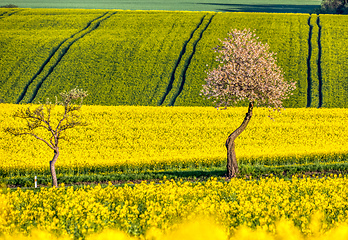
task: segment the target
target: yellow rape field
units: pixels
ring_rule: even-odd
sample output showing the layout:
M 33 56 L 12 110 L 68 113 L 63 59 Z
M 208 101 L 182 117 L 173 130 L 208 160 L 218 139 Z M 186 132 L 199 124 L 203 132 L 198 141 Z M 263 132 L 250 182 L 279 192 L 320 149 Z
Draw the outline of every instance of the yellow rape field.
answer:
M 30 233 L 45 236 L 49 234 L 60 238 L 91 239 L 107 239 L 128 239 L 133 236 L 142 239 L 176 239 L 181 239 L 204 239 L 203 234 L 210 237 L 213 232 L 220 239 L 249 239 L 253 236 L 259 239 L 314 239 L 320 236 L 324 239 L 341 234 L 342 239 L 348 236 L 348 191 L 348 179 L 344 177 L 337 177 L 333 176 L 326 178 L 307 178 L 299 179 L 294 177 L 289 181 L 272 177 L 259 180 L 248 181 L 241 179 L 233 179 L 229 182 L 221 182 L 214 179 L 204 182 L 164 181 L 158 184 L 146 182 L 140 184 L 117 187 L 111 184 L 104 188 L 97 186 L 93 188 L 89 186 L 75 189 L 71 187 L 49 188 L 42 188 L 37 192 L 30 190 L 21 190 L 11 191 L 4 189 L 0 196 L 1 201 L 0 210 L 0 230 L 9 240 L 13 237 Z M 208 226 L 217 226 L 207 233 Z M 197 225 L 196 219 L 204 221 Z
M 172 168 L 221 166 L 225 164 L 226 149 L 224 145 L 228 135 L 239 126 L 245 115 L 247 109 L 242 107 L 225 110 L 218 110 L 208 107 L 156 107 L 134 106 L 82 106 L 82 112 L 90 125 L 86 127 L 68 130 L 69 141 L 60 141 L 60 154 L 57 164 L 58 172 L 71 171 L 75 173 L 79 171 L 121 171 L 125 169 L 157 169 Z M 267 117 L 269 113 L 267 109 L 256 108 L 253 117 L 246 130 L 236 140 L 236 151 L 239 162 L 247 164 L 302 164 L 310 162 L 330 162 L 345 161 L 348 153 L 348 109 L 315 109 L 311 108 L 287 109 L 280 114 L 273 113 L 274 120 Z M 26 136 L 14 137 L 0 130 L 0 169 L 3 175 L 19 175 L 28 173 L 49 173 L 49 162 L 53 156 L 53 152 L 43 143 L 32 137 Z M 10 116 L 18 109 L 28 106 L 24 105 L 0 104 L 0 125 L 2 129 L 8 126 L 20 125 L 17 120 Z

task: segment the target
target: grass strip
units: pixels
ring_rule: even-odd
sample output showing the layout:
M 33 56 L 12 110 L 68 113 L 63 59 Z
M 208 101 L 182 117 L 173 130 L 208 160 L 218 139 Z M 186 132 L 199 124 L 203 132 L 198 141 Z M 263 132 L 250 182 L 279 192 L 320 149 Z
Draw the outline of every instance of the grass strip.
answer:
M 224 178 L 227 170 L 223 167 L 216 168 L 206 168 L 199 169 L 195 168 L 161 171 L 154 171 L 126 173 L 94 174 L 68 175 L 58 174 L 57 177 L 59 184 L 63 183 L 67 185 L 87 185 L 106 184 L 109 182 L 121 185 L 125 183 L 138 183 L 145 180 L 148 181 L 160 181 L 164 179 L 169 179 L 189 181 L 204 181 L 210 179 L 211 177 Z M 340 175 L 348 175 L 348 163 L 342 163 L 315 164 L 295 165 L 271 166 L 262 165 L 254 166 L 241 164 L 239 170 L 238 178 L 253 179 L 258 179 L 273 176 L 288 180 L 292 178 L 292 176 L 302 177 L 306 176 L 313 177 L 322 177 L 329 176 L 333 174 Z M 0 178 L 0 183 L 1 183 L 11 188 L 22 187 L 34 187 L 34 176 L 16 176 L 14 177 L 10 177 Z M 51 175 L 38 175 L 38 186 L 50 186 L 51 180 Z

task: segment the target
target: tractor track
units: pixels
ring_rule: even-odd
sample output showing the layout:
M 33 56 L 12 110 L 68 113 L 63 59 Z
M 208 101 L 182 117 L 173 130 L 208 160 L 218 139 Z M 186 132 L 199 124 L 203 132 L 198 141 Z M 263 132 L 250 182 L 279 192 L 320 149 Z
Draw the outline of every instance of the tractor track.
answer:
M 53 72 L 55 68 L 66 54 L 72 45 L 79 40 L 99 27 L 101 23 L 118 12 L 111 13 L 106 11 L 106 13 L 94 19 L 87 24 L 86 27 L 70 36 L 70 37 L 64 40 L 55 48 L 36 73 L 30 80 L 24 88 L 22 92 L 18 98 L 16 102 L 17 104 L 22 103 L 26 101 L 26 103 L 32 103 L 34 100 L 40 88 L 49 75 Z M 30 90 L 32 91 L 32 95 L 28 97 Z
M 312 50 L 312 46 L 311 42 L 313 33 L 313 24 L 312 26 L 310 22 L 311 20 L 311 15 L 308 19 L 309 32 L 308 41 L 308 47 L 307 66 L 307 106 L 305 107 L 311 107 L 312 95 L 312 86 L 311 69 L 311 64 Z
M 202 38 L 205 31 L 209 26 L 212 20 L 215 15 L 212 15 L 209 20 L 208 22 L 200 33 L 199 38 L 194 42 L 193 46 L 193 50 L 190 55 L 186 61 L 184 68 L 182 72 L 182 79 L 178 90 L 170 101 L 169 106 L 174 106 L 175 102 L 177 98 L 181 93 L 184 87 L 186 78 L 186 73 L 189 66 L 194 55 L 196 51 L 196 47 L 198 43 Z
M 322 79 L 322 70 L 321 65 L 322 51 L 321 36 L 322 32 L 322 28 L 320 23 L 320 19 L 319 15 L 311 15 L 308 19 L 309 32 L 308 37 L 308 45 L 307 68 L 307 103 L 306 107 L 310 107 L 321 108 L 323 104 L 323 100 L 322 87 L 323 84 Z
M 166 89 L 165 92 L 160 100 L 157 105 L 160 106 L 163 104 L 170 91 L 171 91 L 173 87 L 173 83 L 175 79 L 175 74 L 178 67 L 184 54 L 185 54 L 188 43 L 190 42 L 193 37 L 194 34 L 199 28 L 201 26 L 206 15 L 202 17 L 200 22 L 197 24 L 196 28 L 192 31 L 190 36 L 188 40 L 184 42 L 183 47 L 181 51 L 173 69 L 171 73 L 171 76 Z
M 189 39 L 185 42 L 181 51 L 174 67 L 171 73 L 171 76 L 165 92 L 161 99 L 157 105 L 160 106 L 166 104 L 169 106 L 174 106 L 176 100 L 182 91 L 185 83 L 185 79 L 186 72 L 188 68 L 195 53 L 197 44 L 202 39 L 203 34 L 210 24 L 215 14 L 211 16 L 209 20 L 204 24 L 205 19 L 207 18 L 208 14 L 205 14 L 201 19 L 194 30 L 191 33 Z M 188 50 L 188 46 L 192 44 L 192 49 L 190 53 Z M 176 88 L 173 88 L 173 83 L 177 81 Z M 177 78 L 174 76 L 181 70 L 181 72 Z M 199 33 L 198 37 L 194 37 L 197 32 Z M 178 67 L 183 64 L 182 69 Z
M 13 15 L 23 10 L 16 10 L 18 11 L 13 11 L 5 12 L 1 14 L 0 15 L 0 19 L 2 19 Z

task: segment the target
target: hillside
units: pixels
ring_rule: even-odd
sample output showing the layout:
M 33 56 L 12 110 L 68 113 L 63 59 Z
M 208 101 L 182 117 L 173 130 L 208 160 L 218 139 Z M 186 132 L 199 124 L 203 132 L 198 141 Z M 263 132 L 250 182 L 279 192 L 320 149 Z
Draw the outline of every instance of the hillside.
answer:
M 155 106 L 159 105 L 178 106 L 211 106 L 211 103 L 203 99 L 199 94 L 207 71 L 216 65 L 214 52 L 210 50 L 218 44 L 218 39 L 224 39 L 231 28 L 249 28 L 254 29 L 260 40 L 269 44 L 272 50 L 278 54 L 278 63 L 283 69 L 286 80 L 297 80 L 297 88 L 293 96 L 285 103 L 285 107 L 346 107 L 348 103 L 347 97 L 348 85 L 347 77 L 348 70 L 344 63 L 347 57 L 348 45 L 344 39 L 348 32 L 344 26 L 347 16 L 340 16 L 297 14 L 188 12 L 92 10 L 23 9 L 0 9 L 0 100 L 9 103 L 34 103 L 46 101 L 48 97 L 52 99 L 60 92 L 77 86 L 86 90 L 91 94 L 86 104 L 99 105 L 134 105 Z
M 320 6 L 322 0 L 242 0 L 223 0 L 213 1 L 191 0 L 182 0 L 179 2 L 175 0 L 167 0 L 163 1 L 159 0 L 151 1 L 144 0 L 126 1 L 122 0 L 102 1 L 86 0 L 82 1 L 74 0 L 11 0 L 12 3 L 23 8 L 67 8 L 72 9 L 76 8 L 87 9 L 112 9 L 135 10 L 156 10 L 179 11 L 205 11 L 228 12 L 267 12 L 272 13 L 276 12 L 283 13 L 309 13 Z

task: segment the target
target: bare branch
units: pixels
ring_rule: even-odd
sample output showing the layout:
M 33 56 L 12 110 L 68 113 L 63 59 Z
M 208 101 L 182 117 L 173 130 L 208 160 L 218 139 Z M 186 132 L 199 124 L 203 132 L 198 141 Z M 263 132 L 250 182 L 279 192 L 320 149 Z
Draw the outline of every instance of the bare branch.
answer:
M 56 132 L 60 132 L 69 128 L 61 128 L 61 124 L 65 121 L 70 117 L 75 117 L 78 115 L 74 115 L 73 112 L 80 110 L 84 98 L 87 97 L 87 92 L 80 89 L 74 88 L 68 92 L 64 92 L 60 94 L 60 95 L 63 100 L 59 104 L 63 105 L 64 107 L 64 113 L 63 117 L 59 122 L 56 128 Z M 78 105 L 74 102 L 79 99 L 80 99 L 80 101 Z M 69 114 L 70 113 L 73 115 L 69 116 Z
M 16 136 L 21 135 L 31 135 L 40 140 L 45 142 L 50 148 L 54 149 L 58 146 L 58 142 L 61 135 L 60 134 L 62 131 L 79 126 L 85 126 L 88 124 L 80 120 L 81 117 L 76 113 L 81 107 L 82 105 L 83 98 L 87 96 L 87 92 L 76 88 L 68 92 L 64 92 L 60 94 L 62 98 L 62 102 L 58 102 L 56 97 L 56 104 L 51 104 L 47 98 L 46 104 L 42 104 L 34 109 L 29 106 L 28 108 L 17 111 L 13 116 L 26 120 L 26 128 L 8 128 L 4 130 Z M 57 126 L 53 129 L 51 120 L 51 116 L 52 109 L 58 104 L 63 105 L 64 109 L 64 113 L 58 121 Z M 34 133 L 33 131 L 39 128 L 45 129 L 52 134 L 49 140 L 45 140 Z M 80 99 L 78 106 L 74 101 L 78 100 Z
M 36 138 L 37 139 L 42 141 L 48 145 L 51 149 L 55 150 L 55 149 L 54 145 L 49 143 L 44 139 L 40 137 L 33 133 L 29 132 L 21 132 L 17 129 L 11 128 L 7 128 L 6 127 L 5 132 L 7 132 L 11 134 L 16 136 L 25 135 L 30 135 Z

